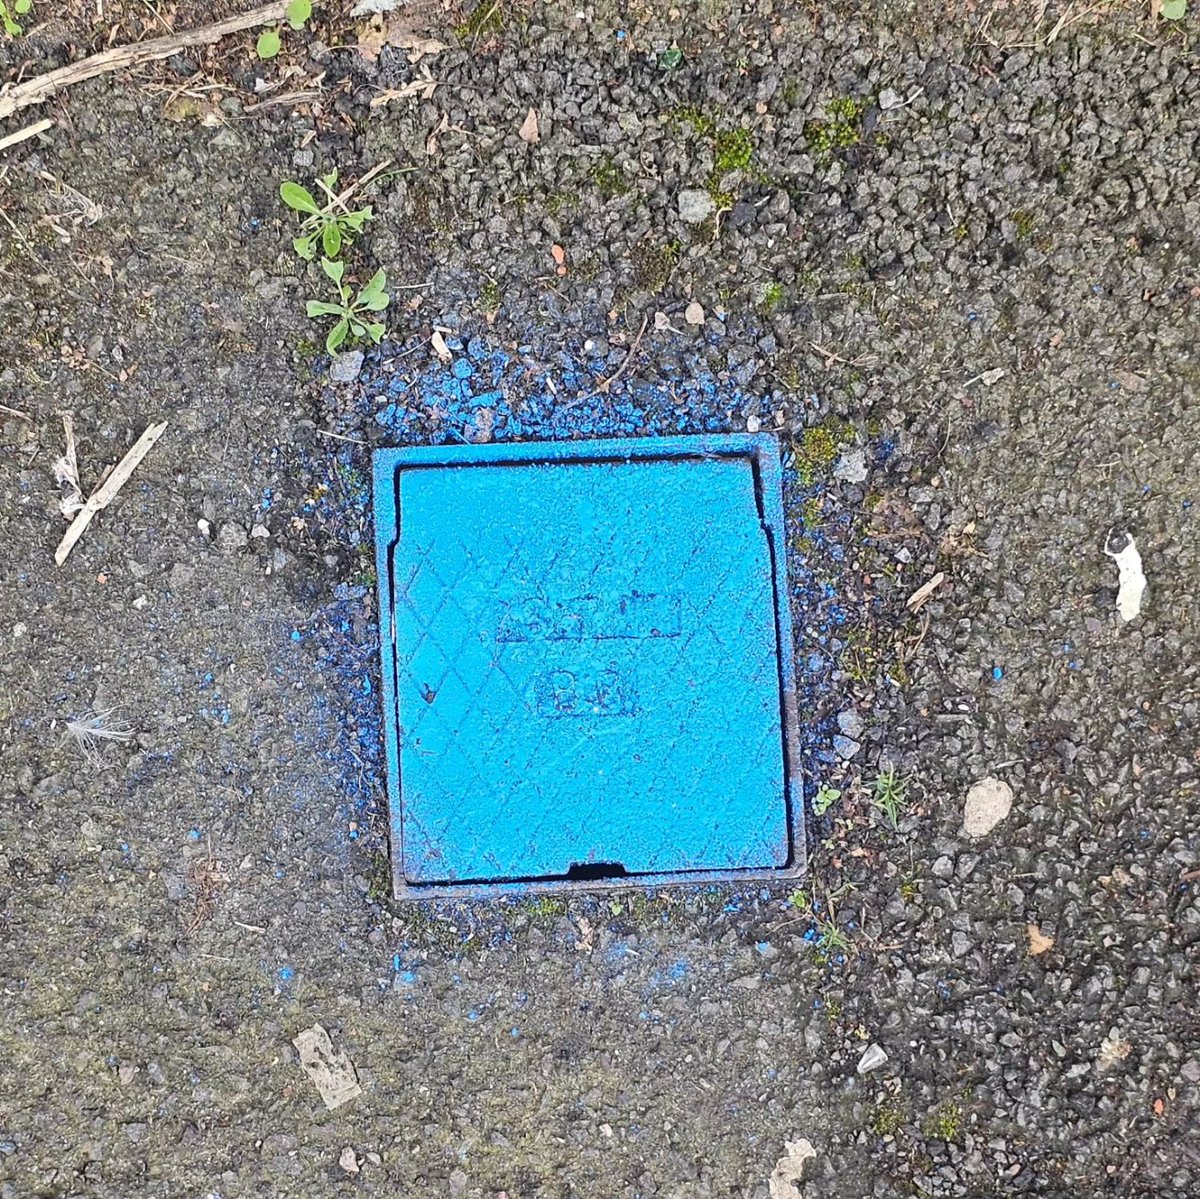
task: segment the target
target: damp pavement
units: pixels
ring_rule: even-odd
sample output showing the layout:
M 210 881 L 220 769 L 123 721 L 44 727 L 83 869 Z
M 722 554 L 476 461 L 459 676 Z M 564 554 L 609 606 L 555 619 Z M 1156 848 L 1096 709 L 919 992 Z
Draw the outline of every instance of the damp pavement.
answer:
M 320 17 L 269 65 L 252 58 L 252 36 L 70 91 L 51 130 L 0 161 L 2 609 L 0 668 L 0 1196 L 429 1194 L 459 1196 L 1045 1195 L 1192 1196 L 1200 1184 L 1198 1113 L 1197 549 L 1200 105 L 1194 52 L 1182 31 L 1127 13 L 908 10 L 877 24 L 859 9 L 795 10 L 768 2 L 744 7 L 511 6 L 423 20 L 421 45 L 372 45 L 370 31 Z M 398 906 L 389 898 L 368 453 L 376 446 L 749 431 L 780 435 L 810 841 L 808 876 L 796 883 Z M 328 285 L 295 257 L 278 183 L 332 169 L 349 181 L 387 161 L 365 193 L 376 214 L 345 257 L 357 282 L 385 267 L 391 296 L 385 341 L 331 367 L 303 305 Z M 154 420 L 169 429 L 59 569 L 61 412 L 72 411 L 84 494 Z M 108 36 L 74 10 L 0 49 L 5 72 L 45 70 Z M 292 1041 L 318 1023 L 354 1065 L 362 1094 L 327 1110 Z M 1111 530 L 1135 536 L 1149 584 L 1139 617 L 1120 619 Z M 109 710 L 133 737 L 100 743 L 90 764 L 64 729 L 67 719 Z M 118 4 L 121 38 L 152 35 Z M 180 5 L 179 28 L 210 16 Z

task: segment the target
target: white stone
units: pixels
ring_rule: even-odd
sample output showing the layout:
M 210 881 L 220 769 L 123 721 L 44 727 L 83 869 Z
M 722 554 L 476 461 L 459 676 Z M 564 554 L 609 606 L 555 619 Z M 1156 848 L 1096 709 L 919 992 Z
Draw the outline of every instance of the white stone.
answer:
M 678 209 L 680 217 L 686 224 L 701 224 L 716 212 L 716 203 L 706 191 L 695 189 L 685 189 L 678 194 Z
M 864 482 L 868 476 L 868 468 L 865 448 L 853 448 L 842 453 L 834 467 L 832 472 L 835 478 L 841 481 L 856 484 Z
M 1013 791 L 1008 784 L 999 779 L 989 776 L 975 783 L 968 792 L 964 803 L 963 830 L 971 838 L 979 838 L 987 835 L 1009 815 L 1013 802 Z
M 331 381 L 341 383 L 348 383 L 356 381 L 360 373 L 364 359 L 364 352 L 355 350 L 338 354 L 333 358 L 329 372 Z
M 857 1074 L 863 1075 L 881 1067 L 888 1061 L 888 1054 L 876 1043 L 872 1043 L 864 1052 L 859 1061 L 857 1068 Z

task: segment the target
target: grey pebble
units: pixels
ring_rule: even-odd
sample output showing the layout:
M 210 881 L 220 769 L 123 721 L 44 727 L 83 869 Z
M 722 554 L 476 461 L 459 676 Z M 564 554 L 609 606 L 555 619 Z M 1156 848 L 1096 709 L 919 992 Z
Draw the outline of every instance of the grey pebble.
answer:
M 852 709 L 848 709 L 838 714 L 837 723 L 839 730 L 846 738 L 860 740 L 864 730 L 864 722 L 858 712 Z
M 217 546 L 222 550 L 228 552 L 243 548 L 248 544 L 248 535 L 246 529 L 236 522 L 227 522 L 220 526 L 216 539 Z
M 862 483 L 867 479 L 869 471 L 866 456 L 866 450 L 860 447 L 845 451 L 838 460 L 833 469 L 833 476 L 840 481 L 851 483 Z
M 860 742 L 852 738 L 840 735 L 835 735 L 832 740 L 834 752 L 841 758 L 849 760 L 856 756 L 860 751 L 861 747 Z
M 330 365 L 329 376 L 332 382 L 339 383 L 351 383 L 356 381 L 361 371 L 364 355 L 362 351 L 357 350 L 337 354 Z
M 680 218 L 687 224 L 701 224 L 716 212 L 716 205 L 711 196 L 705 191 L 694 189 L 685 189 L 678 194 L 678 209 Z

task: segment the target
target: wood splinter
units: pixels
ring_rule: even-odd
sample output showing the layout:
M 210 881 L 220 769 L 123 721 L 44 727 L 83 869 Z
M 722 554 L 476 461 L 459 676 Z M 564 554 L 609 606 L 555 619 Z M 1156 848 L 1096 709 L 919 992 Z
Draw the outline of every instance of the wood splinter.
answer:
M 55 553 L 55 565 L 62 566 L 96 513 L 108 506 L 131 476 L 134 471 L 166 429 L 168 421 L 149 426 L 139 439 L 86 501 L 67 529 Z

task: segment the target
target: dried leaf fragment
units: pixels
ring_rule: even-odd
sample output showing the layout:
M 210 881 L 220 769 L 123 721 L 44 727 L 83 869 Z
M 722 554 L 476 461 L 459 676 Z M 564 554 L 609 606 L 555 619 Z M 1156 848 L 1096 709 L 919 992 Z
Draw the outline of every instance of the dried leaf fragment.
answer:
M 354 1066 L 343 1049 L 335 1050 L 328 1032 L 318 1023 L 303 1030 L 292 1041 L 299 1054 L 301 1067 L 313 1082 L 328 1110 L 334 1110 L 362 1093 Z
M 1037 924 L 1027 924 L 1027 933 L 1029 941 L 1029 952 L 1031 956 L 1038 956 L 1047 952 L 1052 948 L 1055 942 L 1053 937 L 1043 934 Z
M 519 130 L 519 138 L 529 144 L 536 144 L 540 138 L 538 118 L 536 110 L 532 106 L 528 111 L 527 115 Z
M 816 1150 L 807 1139 L 801 1138 L 795 1141 L 785 1143 L 783 1156 L 776 1165 L 768 1181 L 769 1199 L 798 1199 L 800 1185 L 803 1181 L 804 1173 L 807 1162 L 816 1158 Z
M 65 489 L 59 505 L 61 513 L 66 517 L 71 518 L 83 507 L 84 502 L 79 479 L 75 440 L 73 430 L 73 417 L 69 414 L 63 414 L 62 418 L 65 438 L 65 454 L 55 462 L 53 469 L 55 481 Z

